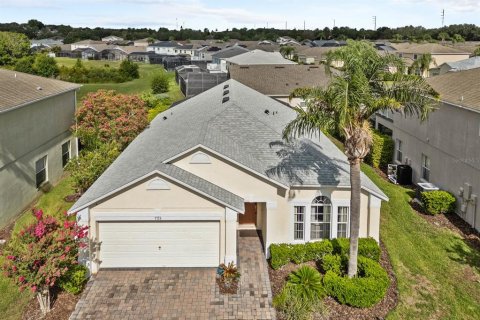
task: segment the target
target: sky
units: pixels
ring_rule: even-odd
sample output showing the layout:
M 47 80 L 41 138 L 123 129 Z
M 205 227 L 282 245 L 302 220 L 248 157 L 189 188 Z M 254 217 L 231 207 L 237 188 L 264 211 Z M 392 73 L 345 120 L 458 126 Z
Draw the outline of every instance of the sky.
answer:
M 78 27 L 109 27 L 113 28 L 134 27 L 146 27 L 156 29 L 163 27 L 173 29 L 181 27 L 196 29 L 224 30 L 234 28 L 253 28 L 266 27 L 303 29 L 305 23 L 307 29 L 342 26 L 370 29 L 374 27 L 373 16 L 376 16 L 377 28 L 382 26 L 393 27 L 409 25 L 429 27 L 442 27 L 441 12 L 445 9 L 445 25 L 468 23 L 480 25 L 480 0 L 339 0 L 335 1 L 311 0 L 250 0 L 232 1 L 210 0 L 40 0 L 0 0 L 0 22 L 26 22 L 30 19 L 37 19 L 46 24 L 63 24 Z

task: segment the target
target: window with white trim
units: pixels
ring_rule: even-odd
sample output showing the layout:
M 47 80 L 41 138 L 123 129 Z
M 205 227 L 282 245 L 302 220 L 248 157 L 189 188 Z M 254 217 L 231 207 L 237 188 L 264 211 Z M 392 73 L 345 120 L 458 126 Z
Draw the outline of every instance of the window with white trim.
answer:
M 425 181 L 429 181 L 430 175 L 430 161 L 429 157 L 424 154 L 422 154 L 422 165 L 421 169 L 422 177 Z
M 396 160 L 401 163 L 403 160 L 402 143 L 403 142 L 399 139 L 396 139 Z
M 304 240 L 304 236 L 305 222 L 304 224 L 305 218 L 305 206 L 294 206 L 294 240 Z
M 326 239 L 330 238 L 331 220 L 331 202 L 329 198 L 324 196 L 317 196 L 312 202 L 311 206 L 310 227 L 310 240 Z
M 36 185 L 38 189 L 42 183 L 46 181 L 47 181 L 47 156 L 44 156 L 35 162 Z
M 347 206 L 339 206 L 337 210 L 337 238 L 347 238 L 348 236 L 349 215 L 349 209 L 351 209 Z
M 61 145 L 62 151 L 62 166 L 65 167 L 70 159 L 70 141 L 68 141 Z

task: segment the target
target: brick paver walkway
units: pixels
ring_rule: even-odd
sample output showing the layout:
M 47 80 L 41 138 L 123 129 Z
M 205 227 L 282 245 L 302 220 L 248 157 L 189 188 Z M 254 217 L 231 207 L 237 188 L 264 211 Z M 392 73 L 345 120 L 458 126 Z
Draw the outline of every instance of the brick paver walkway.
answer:
M 71 320 L 84 319 L 133 319 L 137 320 L 152 319 L 275 319 L 275 312 L 271 304 L 272 299 L 267 267 L 260 240 L 257 236 L 239 237 L 238 245 L 239 261 L 239 267 L 241 274 L 240 287 L 238 293 L 234 295 L 221 295 L 215 281 L 215 268 L 168 268 L 125 270 L 102 270 L 88 285 L 70 318 Z

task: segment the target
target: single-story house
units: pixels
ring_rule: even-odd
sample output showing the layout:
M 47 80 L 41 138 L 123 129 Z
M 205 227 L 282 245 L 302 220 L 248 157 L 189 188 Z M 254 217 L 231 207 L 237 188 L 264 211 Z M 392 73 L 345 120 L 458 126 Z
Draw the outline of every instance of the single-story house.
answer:
M 112 42 L 120 41 L 124 41 L 125 40 L 121 37 L 116 36 L 112 35 L 106 37 L 104 37 L 100 40 L 103 42 L 109 43 Z
M 237 232 L 242 229 L 259 230 L 266 249 L 273 243 L 301 243 L 323 239 L 349 236 L 350 185 L 349 180 L 349 164 L 343 153 L 324 135 L 302 138 L 286 143 L 282 138 L 282 129 L 297 116 L 293 109 L 234 80 L 228 80 L 220 85 L 175 105 L 157 116 L 146 130 L 138 136 L 73 206 L 68 212 L 75 213 L 80 224 L 89 226 L 89 249 L 83 252 L 80 260 L 94 273 L 103 268 L 178 267 L 214 267 L 222 263 L 237 262 Z M 382 191 L 362 173 L 360 236 L 379 239 L 380 211 L 381 202 L 388 199 Z
M 444 73 L 450 72 L 454 72 L 468 70 L 478 68 L 480 68 L 480 56 L 475 56 L 467 59 L 454 62 L 450 62 L 442 63 L 444 64 L 438 66 L 438 71 L 439 75 L 446 74 Z

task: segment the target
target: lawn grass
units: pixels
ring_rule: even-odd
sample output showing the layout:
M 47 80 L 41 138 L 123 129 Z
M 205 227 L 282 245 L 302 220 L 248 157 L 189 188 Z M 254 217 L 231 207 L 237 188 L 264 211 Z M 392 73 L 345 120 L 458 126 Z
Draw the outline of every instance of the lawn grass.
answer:
M 80 103 L 84 96 L 90 92 L 94 92 L 100 89 L 111 90 L 115 90 L 118 92 L 126 94 L 138 94 L 150 90 L 151 80 L 156 74 L 164 70 L 162 65 L 156 64 L 139 63 L 139 70 L 140 78 L 131 81 L 120 83 L 106 83 L 82 84 L 82 86 L 77 94 L 77 101 Z M 173 103 L 174 102 L 184 98 L 178 86 L 175 82 L 175 76 L 174 72 L 167 72 L 170 79 L 170 88 L 169 95 Z M 85 60 L 81 62 L 87 67 L 95 66 L 96 67 L 101 67 L 107 64 L 111 67 L 118 67 L 121 63 L 117 61 Z M 72 67 L 75 63 L 77 59 L 67 58 L 56 58 L 58 65 L 62 66 Z
M 390 200 L 382 204 L 381 221 L 381 238 L 389 253 L 398 282 L 399 298 L 399 303 L 396 309 L 389 315 L 388 319 L 480 319 L 480 283 L 472 280 L 472 275 L 479 280 L 480 253 L 470 248 L 459 235 L 449 230 L 431 225 L 410 208 L 409 202 L 412 194 L 411 190 L 390 183 L 381 178 L 370 166 L 362 165 L 362 171 L 385 192 Z

